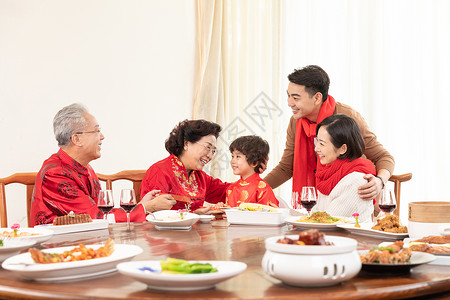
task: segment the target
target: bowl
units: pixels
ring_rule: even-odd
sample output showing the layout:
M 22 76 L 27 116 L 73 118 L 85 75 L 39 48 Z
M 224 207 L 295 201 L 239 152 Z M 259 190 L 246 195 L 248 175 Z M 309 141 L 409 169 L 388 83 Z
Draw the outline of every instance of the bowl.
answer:
M 29 239 L 13 238 L 3 239 L 3 246 L 0 246 L 0 262 L 2 262 L 9 257 L 17 254 L 21 251 L 29 248 L 35 244 L 36 244 L 36 240 Z
M 280 226 L 285 223 L 285 219 L 289 214 L 289 209 L 279 208 L 275 209 L 278 210 L 273 212 L 261 211 L 252 211 L 240 210 L 237 208 L 233 208 L 225 211 L 227 218 L 228 222 L 233 225 L 235 224 L 240 225 L 251 225 L 274 226 Z
M 287 237 L 294 240 L 298 239 L 298 235 L 281 236 L 271 237 L 265 240 L 266 251 L 262 261 L 262 267 L 266 273 L 280 280 L 287 285 L 306 287 L 332 286 L 355 277 L 361 269 L 362 264 L 356 249 L 357 245 L 357 241 L 353 239 L 349 238 L 333 236 L 326 236 L 325 239 L 335 245 L 306 245 L 280 244 L 276 242 L 282 238 Z
M 214 217 L 214 215 L 199 215 L 200 221 L 202 223 L 209 223 Z
M 148 215 L 147 218 L 148 221 L 153 224 L 160 228 L 189 228 L 199 220 L 199 215 L 192 213 L 183 213 L 183 219 L 177 219 L 180 215 L 179 211 L 173 210 L 164 210 L 158 211 L 153 213 L 152 215 Z

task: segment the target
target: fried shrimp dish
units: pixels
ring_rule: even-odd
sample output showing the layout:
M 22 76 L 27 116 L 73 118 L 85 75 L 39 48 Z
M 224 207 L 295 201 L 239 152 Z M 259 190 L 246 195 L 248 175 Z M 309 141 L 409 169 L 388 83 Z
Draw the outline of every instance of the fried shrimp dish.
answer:
M 61 253 L 52 253 L 44 252 L 38 249 L 34 248 L 30 248 L 29 251 L 34 262 L 42 264 L 68 262 L 93 259 L 110 256 L 114 251 L 114 240 L 108 239 L 105 244 L 105 245 L 95 250 L 92 248 L 88 248 L 84 245 L 80 244 L 72 250 Z
M 384 218 L 380 219 L 377 220 L 377 224 L 376 225 L 372 227 L 372 229 L 380 231 L 388 232 L 393 233 L 406 233 L 408 232 L 407 227 L 400 224 L 398 216 L 391 214 L 387 214 Z
M 360 255 L 361 261 L 363 263 L 370 263 L 391 264 L 404 264 L 410 262 L 411 253 L 411 249 L 407 248 L 403 248 L 403 241 L 397 241 L 392 244 L 385 247 L 374 248 L 364 255 Z

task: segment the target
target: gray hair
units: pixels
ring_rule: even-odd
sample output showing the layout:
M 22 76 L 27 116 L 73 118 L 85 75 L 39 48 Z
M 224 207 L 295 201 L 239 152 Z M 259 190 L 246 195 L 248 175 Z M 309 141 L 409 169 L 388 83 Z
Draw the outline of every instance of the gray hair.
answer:
M 75 103 L 61 109 L 55 116 L 53 122 L 53 126 L 55 137 L 58 143 L 58 146 L 67 146 L 70 144 L 72 135 L 78 131 L 82 130 L 86 124 L 86 121 L 84 115 L 88 113 L 87 109 L 83 105 Z

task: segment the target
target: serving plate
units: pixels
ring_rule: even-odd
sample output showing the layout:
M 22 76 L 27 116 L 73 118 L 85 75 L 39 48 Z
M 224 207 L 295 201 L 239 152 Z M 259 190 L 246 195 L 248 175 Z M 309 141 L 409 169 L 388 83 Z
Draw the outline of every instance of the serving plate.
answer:
M 115 250 L 110 256 L 100 258 L 70 262 L 43 264 L 35 263 L 28 252 L 11 257 L 7 259 L 2 263 L 2 267 L 19 275 L 22 279 L 33 280 L 41 282 L 55 282 L 80 280 L 107 274 L 117 271 L 116 266 L 118 263 L 128 261 L 143 251 L 139 246 L 123 244 L 115 244 Z M 51 248 L 42 251 L 53 253 L 63 253 L 61 252 L 72 250 L 74 246 L 69 247 Z M 105 245 L 86 245 L 86 247 L 96 249 Z
M 37 241 L 29 239 L 13 238 L 9 238 L 4 240 L 3 241 L 3 246 L 0 246 L 0 262 L 3 262 L 5 259 L 18 253 L 22 250 L 26 249 L 34 245 Z
M 374 226 L 372 223 L 360 223 L 360 228 L 354 226 L 354 224 L 337 224 L 337 227 L 342 228 L 354 234 L 380 238 L 392 240 L 398 240 L 403 239 L 406 237 L 408 237 L 408 233 L 393 233 L 375 230 L 374 230 L 370 228 Z
M 209 223 L 214 217 L 214 215 L 199 215 L 200 221 L 202 223 Z
M 289 209 L 277 208 L 278 211 L 274 212 L 256 211 L 252 211 L 240 210 L 237 208 L 233 208 L 225 210 L 228 222 L 233 225 L 233 224 L 240 225 L 252 225 L 275 226 L 279 226 L 284 224 L 286 216 L 289 214 Z
M 109 228 L 108 227 L 109 223 L 108 220 L 100 219 L 93 219 L 92 222 L 86 223 L 75 224 L 65 225 L 59 225 L 55 226 L 52 224 L 48 224 L 38 225 L 33 228 L 37 228 L 44 229 L 49 229 L 53 231 L 55 235 L 76 232 L 96 230 Z
M 285 219 L 287 223 L 298 227 L 315 229 L 324 230 L 339 230 L 339 227 L 336 227 L 341 224 L 346 224 L 344 223 L 321 223 L 301 222 L 297 221 L 299 218 L 299 216 L 290 216 Z M 353 221 L 353 225 L 350 226 L 354 226 L 354 220 L 355 219 L 348 218 L 344 218 L 349 221 L 350 223 L 352 219 Z M 343 218 L 344 217 L 337 217 L 339 218 Z
M 247 266 L 245 263 L 234 261 L 189 261 L 192 263 L 196 262 L 205 263 L 210 263 L 213 267 L 217 268 L 217 272 L 213 273 L 193 274 L 164 274 L 160 273 L 161 269 L 160 265 L 160 261 L 135 261 L 117 264 L 117 268 L 120 273 L 147 284 L 149 288 L 157 290 L 170 291 L 190 291 L 203 290 L 213 288 L 215 284 L 226 280 L 244 272 Z M 149 271 L 148 267 L 156 271 L 154 272 Z
M 432 262 L 435 258 L 435 256 L 431 254 L 427 253 L 412 251 L 410 262 L 405 264 L 391 264 L 369 263 L 362 263 L 362 270 L 368 272 L 376 273 L 380 273 L 387 274 L 385 273 L 397 274 L 410 273 L 411 269 L 420 265 Z M 358 251 L 359 255 L 364 255 L 368 253 L 369 250 Z
M 177 229 L 184 230 L 188 229 L 200 219 L 199 215 L 192 213 L 184 213 L 183 219 L 175 220 L 176 219 L 171 220 L 170 218 L 178 217 L 181 214 L 175 210 L 162 210 L 154 213 L 147 216 L 147 221 L 148 221 L 158 227 L 158 229 Z
M 37 234 L 35 235 L 17 237 L 21 239 L 26 239 L 35 241 L 37 243 L 41 243 L 46 241 L 50 239 L 53 235 L 54 234 L 52 230 L 48 229 L 38 228 L 29 228 L 23 227 L 17 230 L 19 235 L 22 231 L 23 232 L 34 234 Z M 2 228 L 1 230 L 0 228 L 0 233 L 2 233 L 6 231 L 9 232 L 13 232 L 13 229 L 7 228 Z M 13 236 L 11 239 L 15 239 Z

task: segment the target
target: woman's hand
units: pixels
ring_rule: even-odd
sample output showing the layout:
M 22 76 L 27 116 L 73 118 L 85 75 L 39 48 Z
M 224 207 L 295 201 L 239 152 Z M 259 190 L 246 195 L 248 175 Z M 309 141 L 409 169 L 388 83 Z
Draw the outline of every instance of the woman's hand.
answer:
M 148 192 L 141 201 L 140 203 L 144 205 L 145 209 L 149 212 L 153 212 L 163 210 L 170 210 L 176 203 L 176 202 L 170 194 L 166 194 L 160 195 L 159 196 L 160 190 L 153 190 L 149 192 Z

